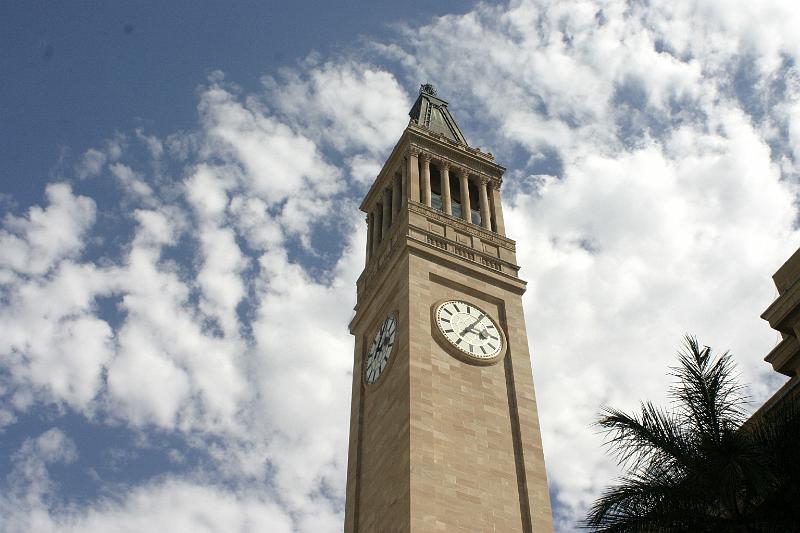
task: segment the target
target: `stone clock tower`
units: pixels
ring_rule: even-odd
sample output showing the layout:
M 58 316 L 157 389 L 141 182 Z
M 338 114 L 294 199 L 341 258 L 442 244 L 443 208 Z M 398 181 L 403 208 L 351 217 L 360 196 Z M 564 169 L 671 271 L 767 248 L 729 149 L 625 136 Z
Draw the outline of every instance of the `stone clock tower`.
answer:
M 423 85 L 410 114 L 411 120 L 360 207 L 368 216 L 367 264 L 357 283 L 357 307 L 350 326 L 355 342 L 345 526 L 346 533 L 459 531 L 552 532 L 552 519 L 521 299 L 526 284 L 518 276 L 514 242 L 505 236 L 500 190 L 504 170 L 490 154 L 469 146 L 442 100 L 431 85 Z

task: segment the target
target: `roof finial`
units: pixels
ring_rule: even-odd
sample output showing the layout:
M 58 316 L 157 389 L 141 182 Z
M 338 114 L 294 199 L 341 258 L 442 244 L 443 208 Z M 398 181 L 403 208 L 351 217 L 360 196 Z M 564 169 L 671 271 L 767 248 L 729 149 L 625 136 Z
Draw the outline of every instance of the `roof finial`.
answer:
M 425 84 L 421 84 L 419 93 L 424 93 L 432 96 L 436 96 L 437 94 L 436 88 L 431 84 L 429 83 L 423 83 Z

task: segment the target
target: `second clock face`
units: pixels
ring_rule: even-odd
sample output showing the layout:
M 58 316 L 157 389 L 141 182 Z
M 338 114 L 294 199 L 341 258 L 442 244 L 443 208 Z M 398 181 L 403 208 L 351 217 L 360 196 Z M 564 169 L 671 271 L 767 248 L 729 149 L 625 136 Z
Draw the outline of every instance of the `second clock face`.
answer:
M 482 360 L 495 358 L 500 353 L 503 346 L 503 337 L 494 321 L 484 312 L 469 302 L 458 300 L 449 300 L 441 303 L 435 310 L 435 317 L 438 328 L 448 341 L 468 356 Z
M 396 316 L 393 314 L 386 318 L 376 333 L 372 344 L 367 355 L 365 373 L 365 380 L 367 384 L 372 384 L 376 382 L 388 363 L 395 342 L 396 330 Z

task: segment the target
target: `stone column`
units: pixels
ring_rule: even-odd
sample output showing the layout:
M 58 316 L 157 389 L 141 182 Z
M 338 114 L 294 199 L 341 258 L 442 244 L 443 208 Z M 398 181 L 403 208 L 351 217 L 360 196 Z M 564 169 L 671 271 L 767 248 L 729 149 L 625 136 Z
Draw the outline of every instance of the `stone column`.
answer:
M 487 190 L 488 178 L 482 176 L 480 179 L 479 194 L 479 203 L 481 218 L 481 224 L 483 228 L 491 231 L 491 222 L 488 198 Z
M 373 222 L 372 220 L 373 216 L 371 212 L 366 215 L 367 229 L 366 256 L 366 260 L 368 264 L 371 257 L 372 246 L 373 232 Z
M 468 176 L 468 170 L 462 167 L 459 171 L 461 194 L 461 200 L 462 218 L 469 223 L 471 223 L 471 210 L 468 185 L 469 181 Z
M 380 244 L 381 240 L 381 211 L 378 205 L 376 205 L 372 214 L 372 225 L 373 229 L 372 234 L 372 255 L 374 256 Z
M 405 204 L 407 199 L 409 195 L 408 184 L 408 170 L 409 166 L 408 162 L 405 158 L 401 163 L 401 206 Z
M 422 184 L 421 189 L 422 202 L 430 208 L 432 205 L 432 198 L 430 176 L 430 164 L 431 158 L 430 154 L 424 153 L 426 154 L 422 154 Z
M 387 238 L 388 232 L 391 220 L 391 205 L 390 190 L 385 188 L 383 192 L 382 208 L 382 212 L 381 237 L 381 241 Z
M 392 181 L 392 224 L 394 225 L 398 217 L 400 211 L 401 205 L 401 192 L 400 190 L 401 186 L 400 181 L 401 183 L 400 175 L 394 174 Z
M 501 201 L 500 188 L 500 182 L 494 182 L 491 192 L 492 192 L 491 200 L 495 222 L 496 232 L 505 237 L 504 221 Z
M 452 215 L 452 206 L 450 188 L 449 168 L 450 164 L 447 162 L 442 162 L 440 168 L 440 174 L 441 182 L 440 187 L 442 198 L 443 211 L 448 215 Z
M 420 186 L 419 171 L 418 158 L 420 151 L 416 148 L 412 147 L 409 151 L 408 158 L 408 168 L 407 172 L 410 197 L 411 200 L 418 202 L 420 201 Z

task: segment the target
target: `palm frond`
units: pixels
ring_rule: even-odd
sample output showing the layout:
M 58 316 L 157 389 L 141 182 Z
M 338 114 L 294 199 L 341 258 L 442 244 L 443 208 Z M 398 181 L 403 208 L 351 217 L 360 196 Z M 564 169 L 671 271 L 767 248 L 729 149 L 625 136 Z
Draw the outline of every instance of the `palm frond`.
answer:
M 730 353 L 726 352 L 714 358 L 711 348 L 707 346 L 701 348 L 696 338 L 688 335 L 684 339 L 684 347 L 679 353 L 679 366 L 671 368 L 670 374 L 676 378 L 677 383 L 669 389 L 670 395 L 676 400 L 677 412 L 684 418 L 683 423 L 693 428 L 696 434 L 719 441 L 724 433 L 736 430 L 745 420 L 744 406 L 747 399 L 742 385 L 738 383 L 738 376 Z
M 800 515 L 793 512 L 800 495 L 800 400 L 751 420 L 744 426 L 746 397 L 729 352 L 718 356 L 692 336 L 686 336 L 675 367 L 670 372 L 677 382 L 668 390 L 674 401 L 672 411 L 643 402 L 638 413 L 630 414 L 605 406 L 597 424 L 606 434 L 606 445 L 627 473 L 597 499 L 582 523 L 582 527 L 605 533 L 727 532 L 750 531 L 800 531 Z
M 687 487 L 680 476 L 676 477 L 667 469 L 653 469 L 636 474 L 631 474 L 621 478 L 615 486 L 611 487 L 594 503 L 582 525 L 600 532 L 653 533 L 691 530 L 690 523 L 701 501 L 694 487 Z
M 691 448 L 686 435 L 676 417 L 650 403 L 641 403 L 641 415 L 631 415 L 609 407 L 603 408 L 603 415 L 596 424 L 606 433 L 606 444 L 617 458 L 619 464 L 636 470 L 647 464 L 669 462 L 684 466 L 689 459 Z

